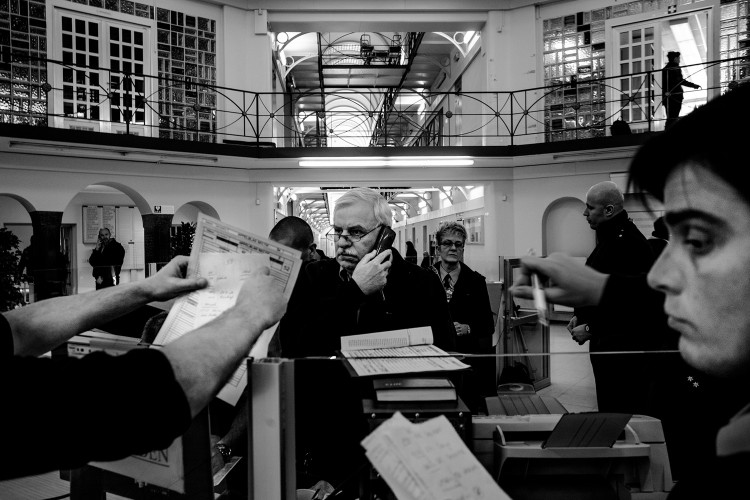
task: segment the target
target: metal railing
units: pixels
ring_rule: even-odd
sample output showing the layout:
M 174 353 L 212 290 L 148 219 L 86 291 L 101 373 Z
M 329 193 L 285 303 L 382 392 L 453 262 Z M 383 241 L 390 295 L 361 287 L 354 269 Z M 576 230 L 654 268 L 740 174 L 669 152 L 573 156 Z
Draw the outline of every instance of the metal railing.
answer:
M 75 65 L 13 53 L 10 58 L 11 64 L 36 64 L 46 68 L 53 82 L 30 82 L 12 78 L 0 82 L 0 121 L 61 128 L 79 128 L 97 131 L 177 139 L 246 144 L 271 147 L 338 146 L 370 146 L 374 136 L 382 146 L 472 146 L 535 143 L 605 136 L 614 120 L 627 115 L 629 127 L 634 132 L 663 130 L 665 118 L 661 84 L 661 69 L 596 79 L 577 78 L 558 85 L 505 92 L 420 92 L 404 89 L 385 100 L 383 90 L 344 89 L 324 92 L 263 93 L 159 76 L 114 72 L 109 69 Z M 742 57 L 681 67 L 686 79 L 699 72 L 709 72 L 707 82 L 719 81 L 719 67 L 734 67 L 736 79 L 699 90 L 685 89 L 685 111 L 733 87 L 747 82 L 750 76 L 750 58 Z M 18 87 L 29 100 L 11 98 L 3 99 L 2 94 Z

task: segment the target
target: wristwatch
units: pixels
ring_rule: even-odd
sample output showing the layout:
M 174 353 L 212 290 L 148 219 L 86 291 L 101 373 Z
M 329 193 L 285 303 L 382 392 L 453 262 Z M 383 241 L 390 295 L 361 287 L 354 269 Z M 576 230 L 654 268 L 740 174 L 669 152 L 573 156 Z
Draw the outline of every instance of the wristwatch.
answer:
M 229 462 L 232 456 L 232 452 L 231 447 L 223 443 L 216 443 L 215 447 L 219 452 L 222 456 L 223 459 L 225 463 Z

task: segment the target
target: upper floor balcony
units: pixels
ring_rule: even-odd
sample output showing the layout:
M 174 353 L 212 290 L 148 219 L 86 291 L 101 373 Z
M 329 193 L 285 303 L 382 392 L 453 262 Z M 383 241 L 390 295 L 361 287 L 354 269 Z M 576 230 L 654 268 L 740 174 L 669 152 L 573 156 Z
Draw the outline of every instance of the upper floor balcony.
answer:
M 62 60 L 36 58 L 21 52 L 5 53 L 0 68 L 0 121 L 5 135 L 14 136 L 17 124 L 41 129 L 63 129 L 161 139 L 152 148 L 180 149 L 184 141 L 280 148 L 326 148 L 343 147 L 396 148 L 499 147 L 565 142 L 565 149 L 585 149 L 606 147 L 607 136 L 617 135 L 620 126 L 630 135 L 664 130 L 668 102 L 676 102 L 681 89 L 684 93 L 678 113 L 683 115 L 721 93 L 750 80 L 750 61 L 747 56 L 682 66 L 682 77 L 689 82 L 700 82 L 700 88 L 667 88 L 663 69 L 596 78 L 583 75 L 553 86 L 498 92 L 435 92 L 403 89 L 399 91 L 352 89 L 282 93 L 262 93 L 207 84 L 200 78 L 187 76 L 181 79 L 143 74 L 143 66 L 130 59 L 138 47 L 135 41 L 105 68 L 96 61 L 75 58 L 73 50 Z M 313 151 L 297 152 L 301 156 Z

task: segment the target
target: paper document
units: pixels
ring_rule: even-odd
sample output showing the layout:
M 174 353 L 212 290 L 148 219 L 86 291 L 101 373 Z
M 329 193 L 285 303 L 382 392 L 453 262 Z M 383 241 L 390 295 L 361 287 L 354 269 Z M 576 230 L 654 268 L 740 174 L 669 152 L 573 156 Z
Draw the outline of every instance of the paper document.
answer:
M 358 376 L 367 376 L 409 373 L 460 370 L 470 366 L 463 363 L 440 348 L 432 345 L 433 337 L 430 326 L 416 328 L 341 337 L 341 353 Z
M 255 269 L 264 266 L 269 267 L 277 285 L 283 289 L 283 294 L 287 301 L 291 294 L 301 265 L 300 252 L 226 224 L 204 214 L 199 214 L 196 231 L 187 271 L 188 277 L 205 277 L 210 284 L 207 288 L 193 292 L 176 300 L 154 342 L 155 345 L 164 345 L 199 327 L 215 318 L 234 304 L 243 282 Z M 231 405 L 235 405 L 247 383 L 246 364 L 242 364 L 217 396 Z M 277 328 L 275 324 L 260 335 L 267 346 L 267 340 Z
M 419 327 L 414 328 L 347 336 L 341 338 L 341 350 L 351 351 L 351 350 L 383 348 L 408 346 L 433 343 L 433 335 L 430 327 Z
M 466 446 L 445 416 L 440 416 L 418 424 L 413 424 L 398 412 L 361 441 L 368 459 L 399 500 L 499 500 L 510 499 Z

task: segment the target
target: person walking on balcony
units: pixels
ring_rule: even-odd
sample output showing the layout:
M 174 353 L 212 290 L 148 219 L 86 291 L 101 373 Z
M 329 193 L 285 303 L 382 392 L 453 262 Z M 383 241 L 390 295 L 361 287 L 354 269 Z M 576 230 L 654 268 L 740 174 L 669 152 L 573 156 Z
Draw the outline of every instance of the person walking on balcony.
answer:
M 672 51 L 668 51 L 667 56 L 668 62 L 662 70 L 662 102 L 665 108 L 667 117 L 665 128 L 670 127 L 679 117 L 684 96 L 683 89 L 683 85 L 695 89 L 701 88 L 701 86 L 684 79 L 680 66 L 680 52 Z

